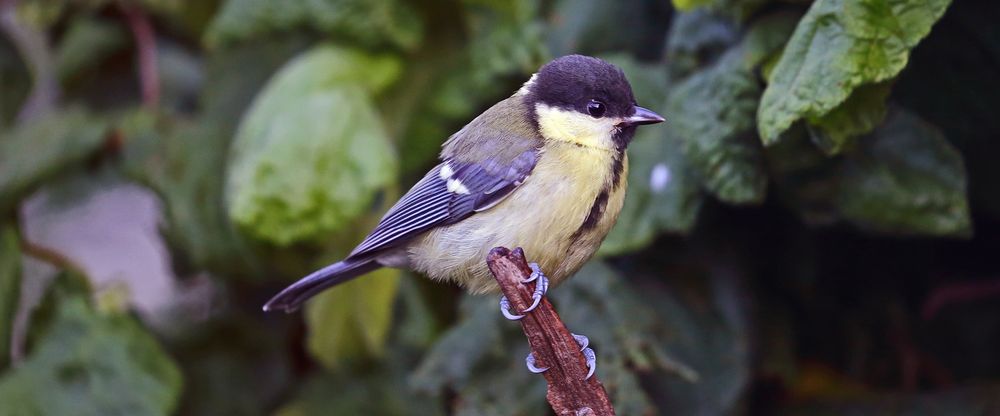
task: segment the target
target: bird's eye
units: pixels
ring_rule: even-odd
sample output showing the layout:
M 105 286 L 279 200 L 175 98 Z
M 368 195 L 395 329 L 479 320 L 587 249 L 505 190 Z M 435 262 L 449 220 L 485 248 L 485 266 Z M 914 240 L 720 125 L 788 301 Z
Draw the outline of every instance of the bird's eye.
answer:
M 596 118 L 600 118 L 605 114 L 606 108 L 605 104 L 599 101 L 595 100 L 591 100 L 587 105 L 588 112 L 592 117 Z

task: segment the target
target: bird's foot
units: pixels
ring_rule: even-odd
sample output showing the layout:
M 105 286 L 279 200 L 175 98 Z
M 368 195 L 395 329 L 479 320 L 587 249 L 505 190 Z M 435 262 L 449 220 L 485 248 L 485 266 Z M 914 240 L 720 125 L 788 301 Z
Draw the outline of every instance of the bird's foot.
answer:
M 535 288 L 532 295 L 533 303 L 522 312 L 529 312 L 535 309 L 539 305 L 542 298 L 548 290 L 549 280 L 541 270 L 537 263 L 530 263 L 529 266 L 532 270 L 531 275 L 522 282 L 526 283 L 535 281 Z M 509 301 L 505 295 L 500 300 L 499 305 L 503 316 L 509 320 L 520 320 L 524 315 L 515 314 L 511 312 L 511 306 Z
M 530 263 L 529 266 L 532 270 L 531 276 L 522 282 L 528 283 L 526 282 L 536 281 L 534 290 L 532 295 L 533 301 L 532 305 L 527 308 L 524 312 L 529 312 L 535 309 L 539 305 L 542 298 L 547 292 L 549 284 L 549 280 L 541 270 L 537 263 Z
M 596 370 L 596 354 L 594 350 L 588 347 L 589 343 L 589 338 L 583 335 L 571 334 L 579 346 L 585 358 L 588 369 L 588 373 L 585 379 L 592 377 Z M 528 370 L 533 373 L 542 373 L 548 370 L 550 367 L 537 367 L 533 353 L 529 353 L 525 360 Z

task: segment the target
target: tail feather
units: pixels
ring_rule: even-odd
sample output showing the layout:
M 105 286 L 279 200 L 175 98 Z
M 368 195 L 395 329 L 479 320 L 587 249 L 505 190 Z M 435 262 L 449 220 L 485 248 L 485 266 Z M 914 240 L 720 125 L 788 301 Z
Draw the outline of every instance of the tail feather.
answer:
M 349 261 L 345 260 L 323 268 L 301 279 L 288 287 L 275 296 L 263 306 L 264 311 L 283 310 L 288 313 L 296 311 L 305 301 L 328 288 L 347 281 L 381 267 L 375 260 Z

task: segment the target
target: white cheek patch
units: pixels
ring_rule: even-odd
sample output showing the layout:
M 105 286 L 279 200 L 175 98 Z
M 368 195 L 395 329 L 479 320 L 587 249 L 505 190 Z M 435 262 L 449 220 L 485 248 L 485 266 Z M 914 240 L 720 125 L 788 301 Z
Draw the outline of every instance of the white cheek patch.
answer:
M 466 186 L 458 179 L 447 179 L 447 191 L 458 194 L 469 194 L 470 192 Z
M 579 112 L 552 107 L 538 102 L 535 109 L 541 132 L 547 139 L 563 141 L 575 143 L 580 145 L 608 149 L 614 149 L 612 135 L 616 128 L 616 121 L 611 118 L 595 118 Z

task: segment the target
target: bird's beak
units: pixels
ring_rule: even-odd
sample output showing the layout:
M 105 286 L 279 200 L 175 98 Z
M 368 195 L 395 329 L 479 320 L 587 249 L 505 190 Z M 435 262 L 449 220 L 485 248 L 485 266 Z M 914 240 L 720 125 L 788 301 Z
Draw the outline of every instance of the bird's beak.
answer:
M 631 126 L 653 124 L 664 122 L 665 118 L 650 110 L 639 106 L 634 106 L 635 111 L 633 115 L 622 120 L 622 124 L 626 126 Z

